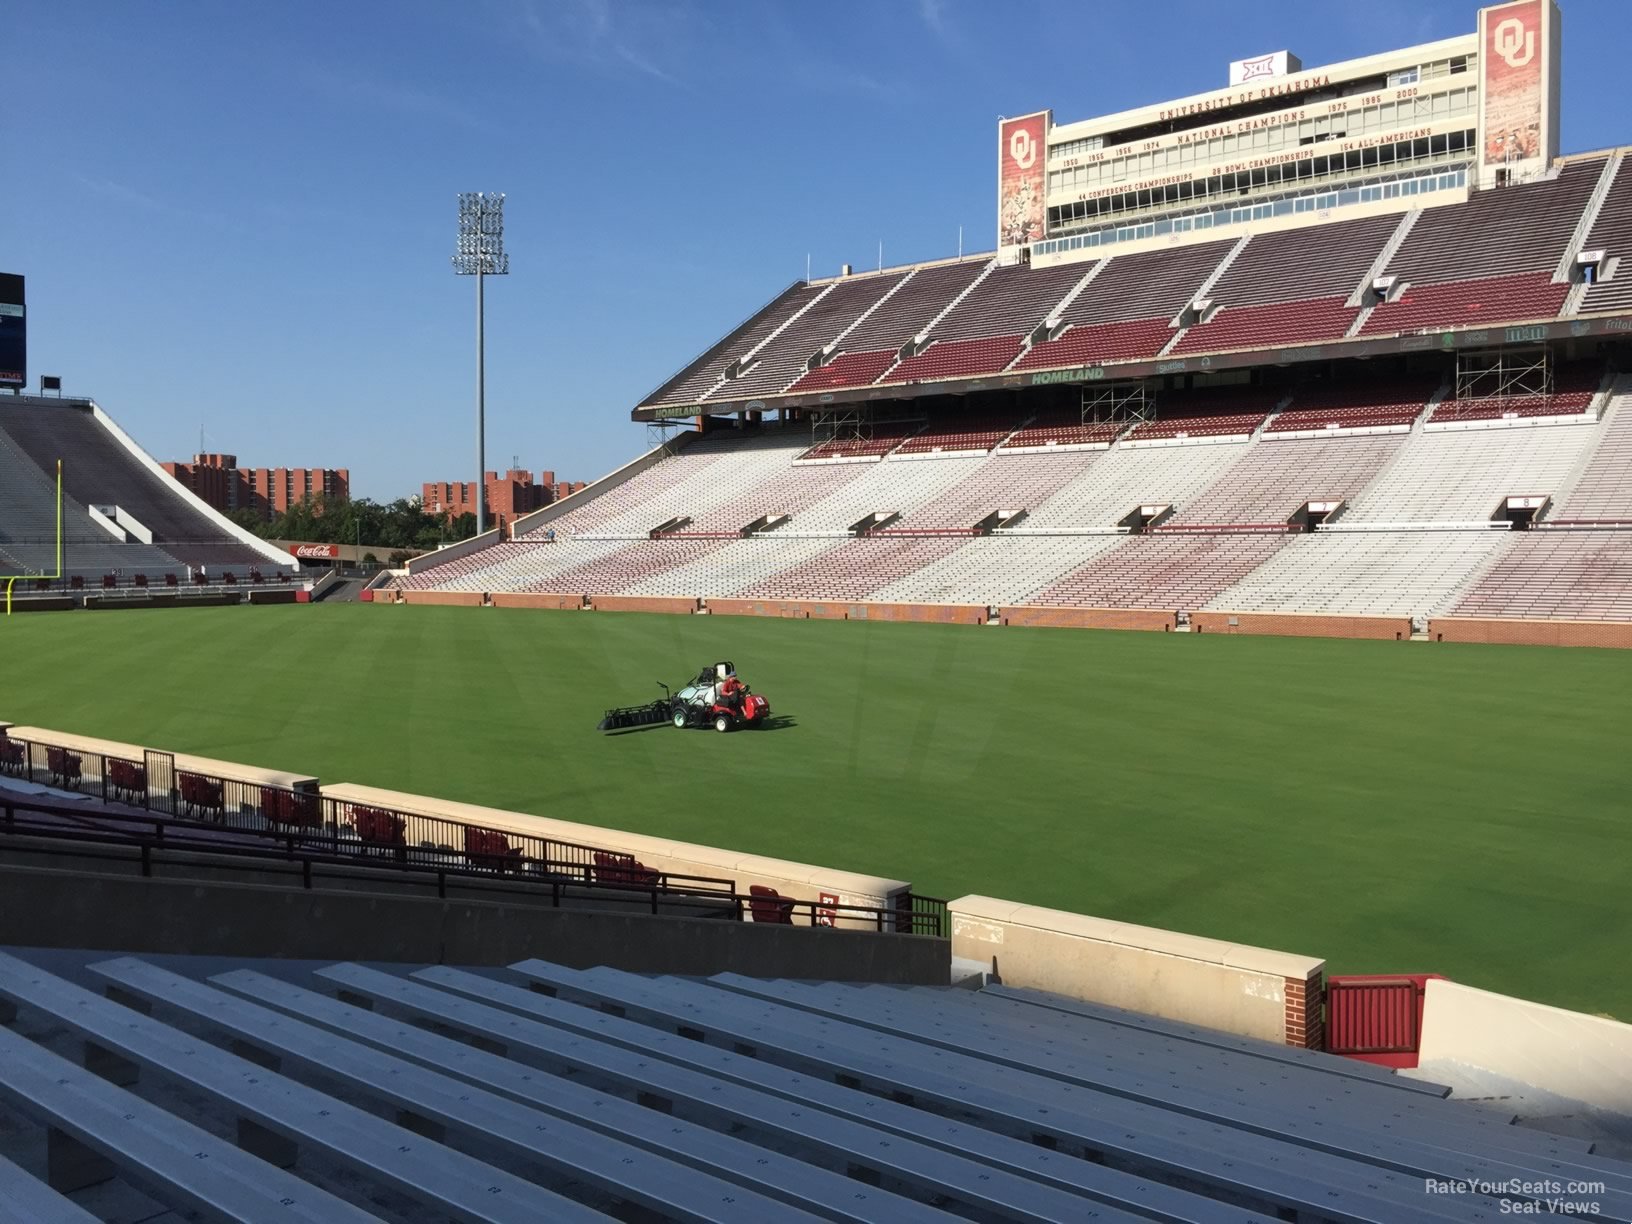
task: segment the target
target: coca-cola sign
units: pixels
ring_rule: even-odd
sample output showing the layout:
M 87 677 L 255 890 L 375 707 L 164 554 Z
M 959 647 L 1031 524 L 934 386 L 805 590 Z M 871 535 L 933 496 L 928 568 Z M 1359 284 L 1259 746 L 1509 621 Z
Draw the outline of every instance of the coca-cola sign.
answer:
M 304 559 L 339 559 L 339 546 L 335 544 L 295 544 L 289 546 L 290 553 L 297 558 Z

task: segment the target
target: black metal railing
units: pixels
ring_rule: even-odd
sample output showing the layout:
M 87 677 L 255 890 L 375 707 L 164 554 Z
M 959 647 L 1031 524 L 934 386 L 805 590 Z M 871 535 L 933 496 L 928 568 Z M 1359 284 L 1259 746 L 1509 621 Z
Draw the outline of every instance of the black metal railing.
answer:
M 288 788 L 207 773 L 178 765 L 172 754 L 150 750 L 124 757 L 35 742 L 0 734 L 0 773 L 78 793 L 126 808 L 93 811 L 0 792 L 9 832 L 19 829 L 15 813 L 33 812 L 53 819 L 27 821 L 30 835 L 105 842 L 123 840 L 244 857 L 273 857 L 311 864 L 340 864 L 433 873 L 442 892 L 448 880 L 488 879 L 519 887 L 569 888 L 646 898 L 652 911 L 686 900 L 726 905 L 737 920 L 947 936 L 946 901 L 908 893 L 890 908 L 788 898 L 764 888 L 739 890 L 735 881 L 658 869 L 620 851 L 321 795 L 317 790 Z

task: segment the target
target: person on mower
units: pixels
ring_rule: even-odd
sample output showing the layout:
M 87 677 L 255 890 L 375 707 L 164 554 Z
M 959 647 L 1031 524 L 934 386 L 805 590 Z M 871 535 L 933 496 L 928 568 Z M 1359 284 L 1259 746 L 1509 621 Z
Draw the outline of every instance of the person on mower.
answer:
M 734 672 L 729 674 L 718 684 L 716 700 L 720 704 L 740 713 L 745 687 Z

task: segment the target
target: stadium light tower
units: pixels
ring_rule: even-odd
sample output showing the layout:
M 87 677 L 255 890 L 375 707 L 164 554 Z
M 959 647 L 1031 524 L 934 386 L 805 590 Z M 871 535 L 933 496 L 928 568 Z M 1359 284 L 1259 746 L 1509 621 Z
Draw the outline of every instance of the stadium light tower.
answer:
M 455 274 L 476 277 L 477 325 L 477 467 L 476 493 L 478 534 L 485 532 L 485 359 L 484 282 L 486 276 L 509 274 L 508 258 L 503 248 L 503 193 L 468 192 L 459 194 L 459 222 L 456 252 L 451 258 Z

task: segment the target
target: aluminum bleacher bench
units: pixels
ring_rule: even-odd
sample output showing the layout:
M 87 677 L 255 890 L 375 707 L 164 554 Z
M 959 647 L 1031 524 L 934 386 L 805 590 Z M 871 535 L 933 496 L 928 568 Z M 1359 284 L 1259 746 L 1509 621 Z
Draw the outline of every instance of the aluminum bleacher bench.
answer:
M 1206 1097 L 1292 1112 L 1315 1108 L 1318 1129 L 1357 1128 L 1382 1136 L 1519 1164 L 1567 1162 L 1582 1154 L 1579 1147 L 1559 1145 L 1554 1135 L 1512 1127 L 1513 1114 L 1488 1115 L 1414 1096 L 1402 1096 L 1314 1069 L 1240 1059 L 1220 1050 L 1210 1055 L 1205 1076 L 1193 1074 L 1194 1052 L 1178 1040 L 1141 1038 L 1124 1029 L 1086 1039 L 1081 1033 L 1037 1035 L 1006 1021 L 992 1022 L 979 1012 L 975 995 L 959 991 L 959 998 L 895 991 L 869 993 L 847 986 L 813 988 L 801 983 L 761 981 L 724 973 L 710 981 L 728 989 L 886 1033 L 910 1033 L 921 1042 L 993 1063 L 1156 1103 L 1188 1114 L 1207 1109 Z M 1535 1169 L 1536 1177 L 1551 1176 L 1556 1170 Z M 1364 1133 L 1350 1142 L 1364 1145 Z
M 539 1220 L 587 1221 L 604 1219 L 591 1209 L 431 1140 L 165 1025 L 6 954 L 0 952 L 0 997 L 54 1017 L 97 1045 L 155 1072 L 184 1081 L 230 1110 L 271 1139 L 318 1148 L 366 1178 L 384 1184 L 458 1220 L 467 1222 L 533 1224 Z
M 53 1129 L 49 1142 L 54 1148 L 67 1138 L 107 1162 L 100 1177 L 93 1167 L 81 1186 L 117 1173 L 170 1207 L 202 1212 L 207 1218 L 245 1221 L 336 1222 L 375 1220 L 372 1215 L 87 1071 L 8 1029 L 0 1028 L 0 1092 L 13 1106 Z M 8 1220 L 35 1222 L 89 1220 L 94 1218 L 17 1168 L 0 1161 L 0 1207 Z
M 932 1050 L 913 1052 L 910 1042 L 752 1002 L 714 988 L 672 979 L 649 980 L 614 970 L 566 970 L 537 960 L 510 967 L 530 979 L 601 1004 L 612 1003 L 642 1022 L 757 1052 L 757 1056 L 887 1093 L 895 1093 L 987 1119 L 985 1124 L 1019 1136 L 1066 1144 L 1138 1171 L 1150 1170 L 1281 1210 L 1302 1211 L 1322 1218 L 1356 1220 L 1442 1219 L 1489 1220 L 1499 1213 L 1494 1199 L 1466 1195 L 1425 1202 L 1422 1177 L 1299 1144 L 1295 1139 L 1251 1133 L 1217 1121 L 1176 1114 L 1148 1104 L 1002 1070 L 998 1075 L 977 1062 Z
M 597 1133 L 555 1111 L 552 1117 L 511 1098 L 477 1088 L 438 1069 L 428 1068 L 133 958 L 122 958 L 90 966 L 91 970 L 139 997 L 179 1010 L 277 1058 L 282 1066 L 345 1082 L 350 1089 L 404 1111 L 475 1146 L 548 1167 L 558 1175 L 586 1184 L 635 1208 L 677 1221 L 815 1221 L 821 1217 L 703 1172 L 664 1155 Z M 650 1115 L 677 1143 L 682 1140 L 675 1120 Z M 527 1069 L 510 1063 L 510 1074 L 520 1079 Z
M 1559 1149 L 1550 1134 L 1521 1129 L 1453 1104 L 1377 1092 L 1353 1081 L 1298 1072 L 1286 1066 L 1228 1068 L 1222 1055 L 1198 1068 L 1192 1053 L 1181 1046 L 1137 1053 L 1106 1045 L 1060 1044 L 1040 1050 L 1002 1030 L 983 1032 L 966 1018 L 947 1018 L 937 991 L 930 1006 L 922 993 L 878 995 L 869 1003 L 853 990 L 721 975 L 712 982 L 767 1001 L 809 1009 L 885 1034 L 910 1033 L 916 1041 L 991 1065 L 996 1076 L 1004 1066 L 1024 1075 L 1050 1078 L 1296 1142 L 1423 1177 L 1473 1182 L 1598 1180 L 1596 1163 L 1584 1153 Z M 1632 1218 L 1632 1169 L 1623 1169 L 1606 1191 L 1619 1209 Z
M 19 1219 L 35 1224 L 97 1224 L 97 1218 L 46 1184 L 4 1158 L 0 1158 L 0 1202 Z
M 648 1107 L 661 1088 L 633 1070 L 639 1103 L 607 1094 L 535 1069 L 540 1061 L 518 1062 L 484 1048 L 523 1044 L 481 1034 L 482 1049 L 428 1032 L 406 1021 L 364 1010 L 267 975 L 243 970 L 216 975 L 210 982 L 261 1003 L 510 1097 L 536 1108 L 645 1148 L 817 1214 L 858 1221 L 940 1220 L 942 1213 L 901 1196 L 866 1187 L 841 1175 Z M 543 1026 L 401 977 L 348 965 L 327 976 L 350 992 L 387 1002 L 441 1025 L 476 1032 L 456 1017 L 470 1009 L 534 1029 Z M 545 1067 L 564 1062 L 572 1069 L 601 1069 L 597 1051 L 607 1050 L 612 1064 L 627 1070 L 646 1061 L 633 1054 L 551 1030 L 560 1045 L 584 1046 L 588 1058 L 546 1056 Z M 796 1140 L 802 1132 L 796 1126 L 788 1135 Z M 930 1188 L 939 1194 L 942 1183 L 931 1181 Z M 676 1105 L 690 1105 L 688 1100 L 671 1098 Z M 544 1050 L 528 1044 L 527 1053 Z
M 553 1066 L 618 1082 L 644 1097 L 659 1096 L 688 1111 L 700 1111 L 726 1125 L 757 1131 L 976 1208 L 1028 1219 L 1113 1220 L 1124 1205 L 1159 1220 L 1244 1223 L 1268 1218 L 1031 1145 L 938 1118 L 930 1125 L 922 1111 L 679 1038 L 670 1038 L 642 1025 L 459 970 L 433 966 L 405 980 L 347 964 L 317 972 L 343 987 Z
M 1302 1064 L 1320 1062 L 1328 1072 L 1379 1083 L 1405 1091 L 1418 1092 L 1442 1098 L 1452 1091 L 1446 1086 L 1401 1076 L 1373 1064 L 1338 1058 L 1313 1051 L 1255 1040 L 1216 1030 L 1117 1008 L 991 983 L 980 990 L 981 995 L 1004 1000 L 1018 1007 L 1041 1009 L 1178 1037 L 1204 1045 L 1241 1052 L 1259 1058 Z

